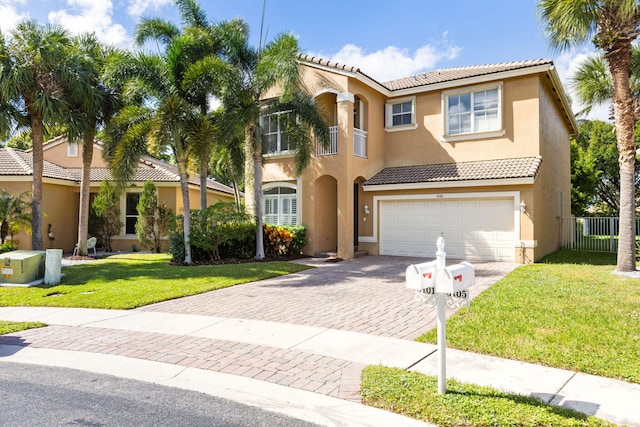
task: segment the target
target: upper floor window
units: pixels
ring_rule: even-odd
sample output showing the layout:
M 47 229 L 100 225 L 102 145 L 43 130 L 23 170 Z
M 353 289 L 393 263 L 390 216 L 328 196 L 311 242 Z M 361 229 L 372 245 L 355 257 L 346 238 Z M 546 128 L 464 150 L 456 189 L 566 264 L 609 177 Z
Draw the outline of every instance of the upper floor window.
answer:
M 387 131 L 414 129 L 417 127 L 415 116 L 415 97 L 397 99 L 388 101 L 385 106 L 385 126 Z
M 76 142 L 68 142 L 67 145 L 67 157 L 78 157 L 78 143 Z
M 445 140 L 455 140 L 467 138 L 466 134 L 481 134 L 476 137 L 503 135 L 501 107 L 502 99 L 502 84 L 490 86 L 480 87 L 475 90 L 451 91 L 443 93 L 443 101 Z
M 263 132 L 264 138 L 263 153 L 268 154 L 288 153 L 294 148 L 290 147 L 288 134 L 287 130 L 288 122 L 292 117 L 291 112 L 279 112 L 274 114 L 265 115 L 260 118 L 260 122 Z
M 263 191 L 263 219 L 265 223 L 275 225 L 293 225 L 297 224 L 297 196 L 295 188 L 283 187 L 276 187 Z

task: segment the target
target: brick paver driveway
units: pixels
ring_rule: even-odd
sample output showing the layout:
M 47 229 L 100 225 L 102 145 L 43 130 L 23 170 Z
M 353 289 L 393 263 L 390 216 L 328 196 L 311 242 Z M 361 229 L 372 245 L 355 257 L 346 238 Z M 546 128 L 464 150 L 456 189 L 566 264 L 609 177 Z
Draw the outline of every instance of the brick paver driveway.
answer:
M 367 256 L 356 259 L 333 263 L 317 259 L 304 260 L 318 267 L 290 275 L 232 287 L 190 297 L 160 303 L 140 308 L 139 310 L 192 314 L 271 321 L 330 328 L 405 339 L 413 339 L 435 326 L 435 310 L 414 300 L 414 291 L 405 288 L 405 270 L 408 265 L 425 261 L 417 258 L 377 256 Z M 476 270 L 476 283 L 471 293 L 472 298 L 515 268 L 518 264 L 495 262 L 473 263 Z M 449 259 L 448 264 L 457 262 Z

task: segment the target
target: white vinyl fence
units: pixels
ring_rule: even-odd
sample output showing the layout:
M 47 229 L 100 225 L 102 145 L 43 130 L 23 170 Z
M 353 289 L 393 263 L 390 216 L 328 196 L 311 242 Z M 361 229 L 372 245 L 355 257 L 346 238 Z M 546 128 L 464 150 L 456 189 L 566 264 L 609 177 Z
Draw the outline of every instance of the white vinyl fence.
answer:
M 566 217 L 562 219 L 562 247 L 566 249 L 599 252 L 608 252 L 617 253 L 619 228 L 619 217 Z M 637 236 L 640 229 L 640 217 L 636 219 L 635 231 Z

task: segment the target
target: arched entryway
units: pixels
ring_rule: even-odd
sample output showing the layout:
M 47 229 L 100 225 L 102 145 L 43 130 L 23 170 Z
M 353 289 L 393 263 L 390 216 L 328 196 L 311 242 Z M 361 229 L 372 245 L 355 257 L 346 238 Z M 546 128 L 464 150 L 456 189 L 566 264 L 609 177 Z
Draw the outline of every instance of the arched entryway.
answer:
M 314 188 L 314 204 L 315 208 L 314 217 L 314 241 L 313 248 L 314 252 L 333 252 L 337 251 L 338 234 L 337 195 L 337 180 L 330 176 L 322 176 L 315 181 Z

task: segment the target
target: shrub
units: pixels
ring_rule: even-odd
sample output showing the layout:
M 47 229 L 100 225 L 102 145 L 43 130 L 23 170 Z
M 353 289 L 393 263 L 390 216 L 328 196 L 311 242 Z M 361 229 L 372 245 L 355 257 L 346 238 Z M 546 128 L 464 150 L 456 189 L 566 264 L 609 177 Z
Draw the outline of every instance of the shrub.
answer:
M 219 202 L 203 210 L 196 210 L 192 211 L 190 238 L 191 244 L 205 250 L 208 254 L 210 259 L 215 260 L 220 259 L 219 247 L 225 243 L 242 237 L 242 228 L 240 225 L 248 223 L 250 216 L 242 212 L 238 212 L 234 203 L 223 202 Z
M 265 225 L 264 228 L 265 254 L 269 256 L 277 256 L 300 255 L 306 242 L 306 228 L 302 226 L 285 226 Z
M 0 245 L 0 254 L 16 250 L 17 248 L 12 241 L 8 241 Z
M 120 209 L 118 209 L 119 195 L 115 187 L 111 185 L 106 180 L 102 182 L 99 192 L 93 200 L 92 206 L 97 216 L 101 218 L 102 232 L 102 236 L 106 251 L 112 251 L 111 244 L 112 237 L 118 235 L 121 229 L 124 225 L 120 220 Z
M 158 199 L 156 187 L 151 180 L 147 180 L 144 184 L 137 207 L 138 217 L 135 227 L 136 234 L 140 243 L 143 248 L 149 249 L 156 253 L 161 253 L 162 239 L 168 235 L 171 223 L 175 220 L 170 208 L 163 204 L 158 204 Z
M 247 259 L 251 258 L 255 255 L 256 241 L 256 224 L 252 222 L 244 222 L 246 223 L 236 224 L 235 238 L 222 244 L 219 248 L 220 257 L 223 259 L 235 258 L 240 259 Z

